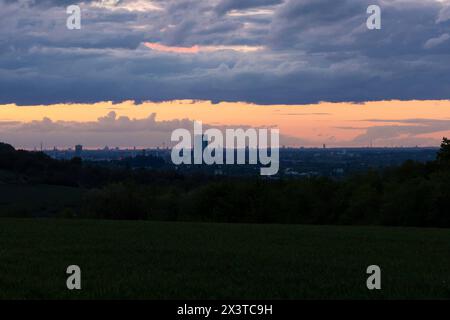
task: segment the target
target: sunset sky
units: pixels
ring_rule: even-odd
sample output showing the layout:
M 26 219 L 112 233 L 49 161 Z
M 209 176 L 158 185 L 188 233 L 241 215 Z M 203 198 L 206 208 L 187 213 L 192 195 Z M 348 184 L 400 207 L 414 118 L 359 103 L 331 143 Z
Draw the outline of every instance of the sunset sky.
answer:
M 207 126 L 228 127 L 279 127 L 282 144 L 292 146 L 322 146 L 437 146 L 443 136 L 450 136 L 450 1 L 422 0 L 155 0 L 88 1 L 62 0 L 0 0 L 0 140 L 21 148 L 34 148 L 44 143 L 45 147 L 72 147 L 75 143 L 94 148 L 106 145 L 124 147 L 152 147 L 170 144 L 170 134 L 175 128 L 190 126 L 193 120 L 202 120 Z M 81 8 L 81 30 L 67 30 L 66 25 L 66 6 L 77 3 Z M 378 4 L 382 11 L 382 30 L 368 30 L 366 9 L 371 4 Z

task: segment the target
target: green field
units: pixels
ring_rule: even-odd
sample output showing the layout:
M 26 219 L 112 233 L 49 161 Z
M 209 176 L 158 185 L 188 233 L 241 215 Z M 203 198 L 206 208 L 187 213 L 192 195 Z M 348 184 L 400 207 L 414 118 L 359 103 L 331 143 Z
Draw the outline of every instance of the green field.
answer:
M 123 298 L 156 299 L 233 298 L 240 299 L 371 298 L 450 298 L 450 231 L 435 229 L 310 226 L 250 225 L 70 220 L 24 219 L 0 219 L 0 298 L 5 299 L 68 299 L 93 298 L 110 299 Z M 78 264 L 82 270 L 82 291 L 70 291 L 66 289 L 66 267 L 72 264 Z M 382 291 L 369 291 L 366 287 L 366 267 L 372 264 L 378 264 L 382 270 Z

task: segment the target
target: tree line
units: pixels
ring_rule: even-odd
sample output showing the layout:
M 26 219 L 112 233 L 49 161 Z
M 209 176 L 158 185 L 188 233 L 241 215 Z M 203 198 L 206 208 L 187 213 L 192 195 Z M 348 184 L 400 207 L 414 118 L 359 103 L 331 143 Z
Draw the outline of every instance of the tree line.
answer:
M 325 224 L 410 226 L 427 227 L 450 227 L 450 141 L 444 138 L 435 161 L 424 163 L 409 161 L 398 167 L 367 171 L 338 180 L 322 177 L 295 179 L 267 179 L 259 177 L 218 177 L 203 175 L 183 175 L 173 171 L 102 167 L 91 164 L 85 166 L 79 158 L 68 161 L 57 161 L 42 154 L 15 150 L 5 145 L 0 145 L 0 170 L 11 170 L 20 175 L 29 183 L 40 183 L 69 185 L 87 189 L 78 209 L 70 214 L 74 217 L 108 219 L 222 222 L 235 223 Z

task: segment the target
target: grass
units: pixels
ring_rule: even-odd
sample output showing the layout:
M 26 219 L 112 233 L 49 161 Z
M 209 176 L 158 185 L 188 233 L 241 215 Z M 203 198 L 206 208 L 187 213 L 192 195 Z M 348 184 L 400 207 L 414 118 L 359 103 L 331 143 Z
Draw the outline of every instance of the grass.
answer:
M 177 299 L 229 299 L 315 299 L 356 298 L 360 299 L 450 298 L 450 231 L 435 229 L 311 226 L 247 225 L 76 220 L 22 219 L 0 219 L 0 298 L 5 299 Z M 82 272 L 82 291 L 70 291 L 66 289 L 66 267 L 72 264 L 80 265 Z M 369 291 L 366 287 L 366 267 L 374 263 L 382 268 L 382 291 Z

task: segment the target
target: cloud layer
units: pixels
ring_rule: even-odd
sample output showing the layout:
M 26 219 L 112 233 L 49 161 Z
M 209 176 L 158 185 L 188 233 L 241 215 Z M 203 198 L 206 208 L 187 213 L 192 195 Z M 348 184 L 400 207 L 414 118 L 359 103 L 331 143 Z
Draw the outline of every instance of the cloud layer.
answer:
M 134 146 L 155 148 L 164 146 L 173 147 L 178 141 L 171 141 L 172 131 L 182 128 L 189 130 L 194 137 L 194 122 L 188 119 L 156 120 L 157 114 L 153 113 L 143 119 L 131 119 L 126 116 L 118 116 L 114 110 L 106 115 L 97 119 L 97 121 L 55 121 L 46 117 L 41 120 L 34 120 L 29 122 L 11 121 L 0 121 L 0 135 L 2 140 L 20 148 L 32 149 L 43 144 L 45 148 L 61 147 L 66 148 L 80 143 L 89 148 L 97 148 L 105 146 L 124 147 L 129 148 Z M 287 145 L 304 145 L 306 140 L 296 137 L 280 135 L 280 143 Z M 203 131 L 212 128 L 221 130 L 224 136 L 227 128 L 234 129 L 241 128 L 245 130 L 252 126 L 242 125 L 238 127 L 221 125 L 215 126 L 203 124 Z
M 0 103 L 45 104 L 64 102 L 94 102 L 99 101 L 197 99 L 217 101 L 245 101 L 263 104 L 301 104 L 322 101 L 361 101 L 391 99 L 450 99 L 450 3 L 432 0 L 160 0 L 121 0 L 116 4 L 102 5 L 100 1 L 85 1 L 80 4 L 82 11 L 82 30 L 66 30 L 66 5 L 74 4 L 74 0 L 24 0 L 18 1 L 0 0 Z M 373 31 L 366 29 L 367 6 L 376 3 L 382 8 L 382 29 Z M 157 46 L 152 49 L 146 43 L 160 44 L 160 48 L 209 48 L 191 53 L 174 50 L 157 50 Z

